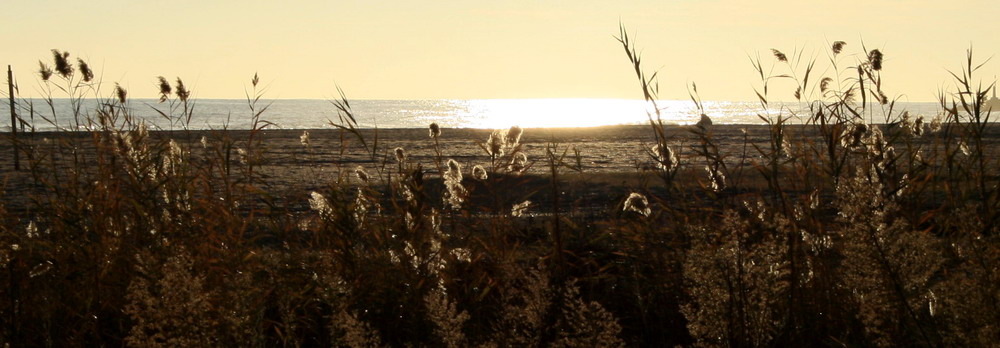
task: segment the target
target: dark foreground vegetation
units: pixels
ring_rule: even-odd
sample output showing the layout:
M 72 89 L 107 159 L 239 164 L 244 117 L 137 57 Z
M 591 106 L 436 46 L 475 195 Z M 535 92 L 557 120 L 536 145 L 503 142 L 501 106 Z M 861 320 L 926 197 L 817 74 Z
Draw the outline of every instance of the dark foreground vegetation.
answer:
M 100 109 L 74 112 L 79 129 L 70 136 L 16 139 L 25 169 L 6 178 L 23 177 L 25 187 L 7 187 L 0 214 L 0 340 L 14 346 L 624 346 L 991 346 L 1000 338 L 1000 270 L 998 165 L 986 101 L 992 87 L 975 88 L 973 56 L 955 77 L 958 90 L 941 94 L 941 114 L 926 117 L 897 110 L 881 88 L 882 53 L 864 49 L 859 58 L 843 57 L 843 42 L 832 43 L 830 76 L 811 76 L 815 62 L 773 51 L 775 57 L 753 61 L 762 78 L 757 91 L 765 111 L 771 81 L 790 81 L 809 114 L 761 114 L 765 142 L 745 142 L 738 153 L 722 153 L 708 122 L 682 128 L 661 123 L 656 113 L 655 81 L 644 74 L 634 47 L 624 31 L 620 37 L 651 105 L 650 129 L 656 140 L 646 151 L 648 165 L 636 170 L 629 192 L 604 196 L 608 209 L 580 214 L 563 192 L 585 173 L 573 149 L 551 143 L 542 153 L 525 153 L 519 128 L 497 131 L 482 141 L 478 165 L 462 167 L 438 143 L 448 133 L 431 124 L 427 140 L 436 154 L 418 162 L 403 149 L 386 149 L 372 131 L 359 130 L 347 98 L 336 102 L 339 151 L 329 153 L 336 176 L 309 193 L 276 189 L 260 169 L 269 161 L 262 134 L 270 125 L 254 78 L 247 98 L 252 130 L 152 133 L 131 115 L 127 92 L 118 86 L 110 97 L 100 97 L 88 67 L 67 63 L 68 55 L 55 51 L 55 71 L 42 64 L 42 83 L 75 98 L 100 98 Z M 161 79 L 162 115 L 183 130 L 197 114 L 180 79 L 173 86 Z M 786 127 L 789 117 L 807 120 L 803 128 Z M 871 123 L 875 113 L 890 115 L 885 124 Z M 301 139 L 304 151 L 314 141 L 306 131 Z

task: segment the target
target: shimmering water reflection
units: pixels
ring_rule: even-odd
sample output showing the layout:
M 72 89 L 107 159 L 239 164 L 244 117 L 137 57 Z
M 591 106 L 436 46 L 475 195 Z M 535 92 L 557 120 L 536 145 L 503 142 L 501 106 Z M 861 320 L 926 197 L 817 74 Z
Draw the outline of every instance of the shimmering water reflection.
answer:
M 448 128 L 504 128 L 515 125 L 527 128 L 544 127 L 580 127 L 648 124 L 648 112 L 653 111 L 650 103 L 640 100 L 616 99 L 501 99 L 443 100 L 350 100 L 351 106 L 360 126 L 368 128 L 423 128 L 433 122 Z M 283 129 L 316 128 L 332 128 L 331 122 L 338 122 L 337 109 L 328 100 L 301 100 L 281 99 L 272 101 L 262 100 L 258 106 L 270 105 L 262 117 Z M 808 115 L 805 104 L 772 104 L 766 109 L 756 102 L 722 101 L 705 101 L 705 112 L 718 124 L 763 124 L 758 116 L 796 115 L 788 123 L 801 123 Z M 194 115 L 187 127 L 191 129 L 248 129 L 251 125 L 251 113 L 245 100 L 211 99 L 200 99 L 193 102 Z M 29 118 L 30 100 L 22 100 L 17 107 L 22 119 L 33 123 L 37 130 L 51 130 L 56 128 L 51 120 L 58 120 L 59 129 L 71 129 L 77 126 L 69 100 L 55 100 L 56 117 L 52 117 L 52 111 L 40 100 L 35 100 L 35 118 Z M 168 122 L 159 114 L 178 114 L 168 104 L 149 99 L 130 100 L 128 108 L 132 115 L 144 120 L 154 128 L 165 129 L 185 128 L 182 124 Z M 698 121 L 700 113 L 691 100 L 664 100 L 657 103 L 661 120 L 668 124 L 691 124 Z M 896 113 L 906 109 L 912 114 L 932 117 L 940 111 L 937 103 L 898 103 Z M 81 119 L 94 115 L 97 101 L 84 100 Z M 879 106 L 872 108 L 871 121 L 884 123 L 885 117 Z M 0 114 L 8 114 L 5 102 L 0 108 Z

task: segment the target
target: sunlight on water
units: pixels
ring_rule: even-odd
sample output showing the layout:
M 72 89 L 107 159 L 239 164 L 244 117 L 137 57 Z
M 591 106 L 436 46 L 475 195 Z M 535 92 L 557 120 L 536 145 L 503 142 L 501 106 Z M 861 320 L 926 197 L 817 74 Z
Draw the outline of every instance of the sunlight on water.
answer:
M 611 125 L 643 125 L 649 122 L 647 111 L 653 111 L 649 103 L 639 100 L 615 99 L 481 99 L 477 100 L 351 100 L 352 109 L 361 127 L 396 128 L 423 128 L 434 122 L 443 127 L 482 128 L 505 128 L 515 125 L 528 128 L 541 127 L 585 127 Z M 280 128 L 293 129 L 330 128 L 339 118 L 335 107 L 327 100 L 263 100 L 269 107 L 261 117 Z M 720 101 L 704 101 L 705 112 L 717 124 L 763 124 L 758 115 L 771 116 L 797 114 L 788 123 L 802 123 L 809 113 L 798 104 L 773 104 L 766 111 L 756 102 Z M 251 114 L 245 100 L 205 99 L 194 101 L 195 114 L 188 126 L 192 129 L 246 129 L 250 127 Z M 69 100 L 55 100 L 53 105 L 59 117 L 53 118 L 50 109 L 41 107 L 30 108 L 31 99 L 18 104 L 19 112 L 27 123 L 35 125 L 37 130 L 51 130 L 56 129 L 49 120 L 58 120 L 60 129 L 72 129 L 76 126 Z M 171 114 L 169 105 L 148 99 L 131 100 L 128 107 L 133 116 L 143 120 L 154 129 L 181 129 L 184 125 L 167 122 L 158 111 Z M 692 124 L 698 121 L 700 113 L 691 100 L 663 100 L 657 102 L 662 120 L 665 124 Z M 915 115 L 933 116 L 940 112 L 937 103 L 901 103 L 897 106 L 896 115 L 904 109 Z M 93 117 L 97 102 L 85 100 L 81 108 L 83 112 L 82 118 Z M 884 122 L 884 117 L 878 112 L 873 112 L 872 122 Z M 28 117 L 29 110 L 35 110 L 35 118 Z M 4 105 L 0 110 L 1 115 L 9 112 Z M 35 100 L 35 106 L 44 105 L 41 101 Z
M 646 121 L 646 103 L 636 100 L 604 99 L 524 99 L 520 100 L 475 100 L 463 101 L 467 106 L 469 113 L 462 126 L 473 128 L 504 128 L 513 125 L 530 128 L 539 127 L 583 127 L 622 124 L 638 124 Z

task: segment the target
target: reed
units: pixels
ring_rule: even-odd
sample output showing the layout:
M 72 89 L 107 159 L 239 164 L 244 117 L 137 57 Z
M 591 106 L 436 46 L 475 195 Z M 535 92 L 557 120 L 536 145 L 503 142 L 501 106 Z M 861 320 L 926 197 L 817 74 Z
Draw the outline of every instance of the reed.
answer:
M 336 137 L 305 131 L 293 141 L 301 159 L 319 153 L 330 161 L 303 165 L 332 174 L 291 189 L 280 184 L 268 161 L 277 153 L 269 146 L 266 89 L 255 74 L 247 88 L 247 109 L 235 116 L 250 119 L 251 130 L 218 129 L 197 133 L 188 128 L 198 118 L 194 93 L 180 80 L 157 79 L 162 102 L 151 106 L 177 130 L 152 130 L 134 114 L 128 91 L 117 85 L 105 96 L 99 74 L 82 60 L 72 65 L 68 54 L 54 49 L 52 68 L 42 62 L 39 73 L 51 114 L 39 115 L 44 122 L 72 119 L 74 131 L 17 138 L 28 170 L 4 173 L 0 206 L 0 341 L 17 345 L 246 346 L 740 346 L 895 346 L 989 346 L 1000 333 L 1000 249 L 997 242 L 1000 196 L 991 112 L 981 106 L 994 85 L 980 86 L 972 52 L 955 77 L 957 91 L 942 91 L 940 115 L 912 115 L 898 108 L 880 81 L 888 52 L 832 42 L 826 63 L 800 51 L 751 56 L 763 127 L 747 127 L 739 147 L 723 147 L 694 83 L 688 88 L 701 122 L 685 127 L 664 124 L 657 103 L 657 73 L 646 75 L 635 43 L 622 25 L 618 37 L 649 105 L 650 143 L 633 150 L 643 159 L 633 173 L 614 173 L 612 179 L 589 173 L 578 149 L 552 142 L 527 144 L 518 126 L 482 134 L 479 156 L 454 156 L 446 144 L 453 132 L 431 123 L 425 145 L 433 154 L 421 158 L 413 149 L 391 148 L 377 129 L 362 129 L 343 89 L 334 102 Z M 594 199 L 605 202 L 598 209 L 582 210 L 577 187 L 629 176 L 622 190 Z M 95 99 L 98 108 L 57 115 L 52 100 L 56 92 L 69 95 L 78 107 L 86 97 Z M 767 107 L 784 97 L 803 104 L 804 114 Z M 876 115 L 888 115 L 888 123 L 873 124 Z

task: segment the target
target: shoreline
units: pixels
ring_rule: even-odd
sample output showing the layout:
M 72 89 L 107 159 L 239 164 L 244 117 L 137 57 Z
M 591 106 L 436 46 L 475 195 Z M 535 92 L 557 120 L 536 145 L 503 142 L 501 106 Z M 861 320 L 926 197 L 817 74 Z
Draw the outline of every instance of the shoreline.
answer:
M 296 204 L 305 204 L 308 193 L 353 176 L 354 170 L 360 166 L 372 173 L 381 166 L 390 173 L 398 169 L 392 154 L 396 147 L 404 148 L 410 164 L 422 166 L 426 179 L 438 187 L 440 179 L 436 159 L 439 150 L 443 161 L 455 159 L 469 178 L 473 165 L 490 166 L 490 158 L 479 145 L 488 139 L 494 129 L 443 128 L 436 147 L 426 128 L 378 129 L 377 161 L 373 161 L 354 136 L 344 132 L 346 146 L 342 146 L 340 129 L 276 129 L 263 131 L 258 135 L 264 152 L 264 161 L 254 169 L 265 179 L 261 183 L 269 191 L 295 198 Z M 655 164 L 649 150 L 656 139 L 650 126 L 625 125 L 575 128 L 525 128 L 521 140 L 522 149 L 531 165 L 524 175 L 533 187 L 543 187 L 550 169 L 546 150 L 554 143 L 556 156 L 566 154 L 566 163 L 582 165 L 580 173 L 565 168 L 560 175 L 572 182 L 573 190 L 579 190 L 577 197 L 587 197 L 584 204 L 592 207 L 609 204 L 631 188 L 655 186 Z M 709 130 L 729 170 L 755 171 L 750 163 L 759 156 L 754 144 L 765 148 L 771 144 L 767 125 L 712 125 Z M 39 154 L 58 153 L 55 160 L 44 164 L 64 174 L 73 167 L 73 155 L 87 164 L 94 152 L 93 132 L 37 132 L 32 135 L 18 135 L 21 145 L 34 147 Z M 205 149 L 201 143 L 202 136 L 213 146 L 219 144 L 223 135 L 232 140 L 232 164 L 239 166 L 237 148 L 245 147 L 250 130 L 176 130 L 172 131 L 149 131 L 154 139 L 173 139 L 190 152 L 192 158 L 211 155 L 212 147 Z M 9 135 L 0 141 L 0 179 L 6 180 L 6 202 L 26 200 L 36 185 L 27 170 L 26 155 L 21 153 L 22 171 L 13 171 L 12 148 Z M 684 126 L 666 126 L 668 142 L 682 162 L 685 180 L 704 182 L 704 159 L 696 153 L 697 138 Z M 786 130 L 795 145 L 816 140 L 815 125 L 787 125 Z M 989 125 L 984 132 L 985 153 L 1000 153 L 1000 124 Z M 374 142 L 376 129 L 359 130 L 370 147 Z M 307 130 L 310 135 L 310 146 L 303 146 L 299 138 Z M 933 134 L 919 139 L 923 142 L 933 141 Z

